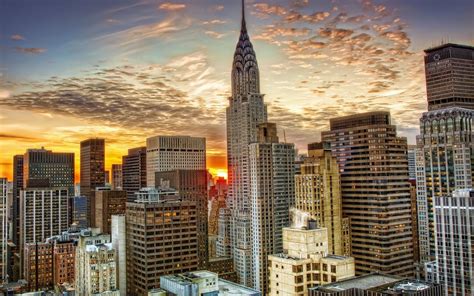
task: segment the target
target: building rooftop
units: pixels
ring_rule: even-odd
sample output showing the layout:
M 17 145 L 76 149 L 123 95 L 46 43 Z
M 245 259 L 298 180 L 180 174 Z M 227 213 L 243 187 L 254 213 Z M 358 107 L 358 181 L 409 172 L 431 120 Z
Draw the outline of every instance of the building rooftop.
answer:
M 338 292 L 342 291 L 357 288 L 355 289 L 367 290 L 390 284 L 396 283 L 402 280 L 401 278 L 393 276 L 388 275 L 376 274 L 371 274 L 349 279 L 326 285 L 315 288 L 317 290 L 331 292 Z
M 447 43 L 445 44 L 444 44 L 430 48 L 425 50 L 425 53 L 429 53 L 442 49 L 450 47 L 453 47 L 465 49 L 474 50 L 474 48 L 473 46 L 465 45 L 451 43 Z
M 242 285 L 237 284 L 232 282 L 220 279 L 218 281 L 219 291 L 219 295 L 242 295 L 240 296 L 249 295 L 254 295 L 259 294 L 260 296 L 260 292 Z

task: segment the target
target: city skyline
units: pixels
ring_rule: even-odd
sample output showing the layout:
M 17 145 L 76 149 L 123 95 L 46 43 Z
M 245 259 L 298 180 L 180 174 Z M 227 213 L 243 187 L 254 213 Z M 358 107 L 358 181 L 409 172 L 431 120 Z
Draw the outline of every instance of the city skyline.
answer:
M 175 134 L 207 137 L 208 165 L 212 173 L 224 175 L 226 167 L 224 111 L 230 92 L 230 66 L 240 20 L 234 16 L 240 11 L 240 1 L 141 1 L 132 3 L 127 1 L 66 3 L 54 1 L 41 5 L 27 1 L 5 1 L 0 14 L 6 21 L 0 40 L 6 63 L 1 68 L 0 108 L 5 111 L 0 116 L 0 146 L 3 152 L 0 157 L 0 174 L 11 179 L 13 155 L 25 153 L 25 149 L 45 147 L 56 152 L 75 152 L 76 176 L 79 171 L 79 142 L 88 138 L 102 137 L 106 139 L 106 169 L 121 161 L 128 149 L 144 145 L 146 138 L 161 134 Z M 400 1 L 396 6 L 388 1 L 301 1 L 247 1 L 248 18 L 252 25 L 249 29 L 260 63 L 262 91 L 269 106 L 270 120 L 277 123 L 289 142 L 293 142 L 304 152 L 306 143 L 319 140 L 319 132 L 328 128 L 328 118 L 372 110 L 389 110 L 401 134 L 414 143 L 419 117 L 426 107 L 422 50 L 439 44 L 442 40 L 470 44 L 474 41 L 472 13 L 474 5 L 468 1 L 458 1 L 454 4 L 434 0 L 428 8 L 420 1 Z M 38 18 L 49 21 L 34 22 Z

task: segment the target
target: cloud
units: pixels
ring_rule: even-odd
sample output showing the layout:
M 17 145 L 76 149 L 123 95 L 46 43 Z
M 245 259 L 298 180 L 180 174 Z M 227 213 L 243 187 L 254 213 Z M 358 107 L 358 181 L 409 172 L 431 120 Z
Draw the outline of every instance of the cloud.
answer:
M 13 35 L 9 38 L 12 40 L 17 41 L 25 40 L 24 36 L 17 34 Z
M 46 49 L 42 48 L 30 48 L 20 47 L 18 46 L 14 48 L 18 52 L 29 54 L 40 54 L 46 52 Z
M 209 36 L 214 38 L 219 39 L 223 38 L 226 35 L 224 34 L 213 31 L 205 31 L 205 34 Z
M 163 10 L 172 11 L 176 11 L 181 10 L 187 7 L 186 6 L 186 5 L 181 3 L 163 2 L 159 7 L 159 9 Z
M 12 140 L 18 140 L 30 142 L 34 142 L 39 140 L 39 138 L 32 137 L 19 135 L 12 134 L 0 133 L 0 139 L 1 141 Z

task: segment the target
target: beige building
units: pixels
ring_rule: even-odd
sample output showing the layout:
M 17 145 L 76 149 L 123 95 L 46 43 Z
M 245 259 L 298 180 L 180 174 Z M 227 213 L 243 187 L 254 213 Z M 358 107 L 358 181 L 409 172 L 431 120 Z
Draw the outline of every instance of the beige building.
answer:
M 308 146 L 308 150 L 309 158 L 305 159 L 301 166 L 301 174 L 295 176 L 295 207 L 300 210 L 309 213 L 313 219 L 315 219 L 320 226 L 327 228 L 328 238 L 328 249 L 331 254 L 340 255 L 350 255 L 350 238 L 344 238 L 343 233 L 342 206 L 339 167 L 336 160 L 330 149 L 324 149 L 323 143 L 313 143 Z M 349 242 L 348 246 L 345 245 Z
M 355 276 L 354 258 L 350 257 L 334 255 L 328 254 L 328 233 L 326 228 L 321 228 L 316 226 L 317 221 L 311 220 L 304 227 L 291 227 L 283 229 L 283 244 L 284 252 L 279 254 L 271 255 L 268 257 L 269 265 L 269 277 L 270 281 L 268 294 L 281 296 L 288 295 L 307 295 L 309 288 L 324 284 L 335 282 Z
M 81 296 L 91 295 L 112 296 L 120 296 L 120 292 L 118 289 L 116 269 L 116 252 L 110 241 L 110 235 L 106 234 L 100 234 L 98 229 L 90 229 L 82 232 L 79 238 L 78 245 L 76 249 L 76 278 L 75 283 L 76 291 L 76 295 Z

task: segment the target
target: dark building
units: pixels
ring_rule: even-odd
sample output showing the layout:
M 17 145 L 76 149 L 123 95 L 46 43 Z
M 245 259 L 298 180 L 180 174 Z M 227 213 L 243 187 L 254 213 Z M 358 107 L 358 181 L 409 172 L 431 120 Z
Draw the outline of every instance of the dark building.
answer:
M 128 149 L 128 155 L 122 157 L 122 184 L 123 190 L 127 191 L 127 196 L 129 201 L 133 201 L 135 197 L 135 193 L 141 189 L 147 186 L 147 175 L 146 162 L 147 156 L 146 147 L 138 147 L 140 148 Z
M 425 69 L 427 88 L 428 107 L 429 111 L 450 107 L 460 107 L 470 109 L 474 109 L 474 47 L 449 43 L 440 46 L 425 50 Z
M 321 133 L 323 141 L 329 143 L 333 154 L 337 159 L 341 175 L 341 183 L 343 216 L 350 218 L 350 225 L 352 248 L 352 255 L 355 259 L 356 267 L 356 274 L 360 275 L 378 271 L 384 273 L 405 276 L 413 276 L 414 270 L 411 200 L 408 172 L 407 145 L 406 139 L 397 136 L 396 127 L 391 124 L 390 112 L 371 112 L 336 118 L 330 120 L 330 131 Z
M 94 219 L 95 217 L 95 222 L 93 226 L 101 229 L 102 233 L 111 234 L 111 227 L 112 215 L 124 215 L 125 213 L 127 199 L 127 195 L 125 191 L 117 190 L 107 190 L 103 191 L 95 191 L 95 212 Z
M 60 188 L 67 188 L 70 195 L 74 194 L 74 171 L 74 153 L 58 153 L 43 149 L 28 149 L 23 158 L 23 188 L 37 188 L 41 187 Z
M 191 201 L 196 202 L 198 214 L 198 235 L 200 268 L 205 268 L 208 262 L 209 255 L 208 244 L 208 209 L 207 186 L 207 170 L 172 170 L 174 171 L 160 172 L 155 172 L 155 183 L 157 187 L 170 188 L 177 190 L 180 198 L 185 201 Z
M 380 274 L 375 273 L 348 279 L 312 288 L 309 289 L 308 296 L 328 296 L 332 295 L 337 296 L 419 296 L 443 296 L 443 286 L 440 284 L 431 283 L 415 280 L 403 279 L 399 277 Z
M 79 229 L 84 229 L 88 227 L 87 214 L 87 198 L 83 196 L 75 196 L 73 199 L 73 223 L 75 223 Z
M 91 205 L 93 201 L 93 192 L 95 188 L 105 186 L 105 139 L 88 139 L 80 143 L 81 154 L 80 157 L 80 194 L 86 197 L 87 201 L 87 215 L 88 225 L 92 225 L 91 212 Z
M 128 202 L 126 212 L 127 295 L 147 295 L 149 290 L 160 287 L 160 276 L 198 270 L 198 245 L 197 214 L 196 203 L 191 201 L 180 201 L 176 191 L 164 191 L 153 188 L 144 188 L 137 195 L 135 202 Z
M 13 237 L 12 239 L 14 244 L 17 245 L 19 244 L 19 239 L 20 223 L 19 219 L 20 215 L 20 192 L 23 188 L 23 159 L 24 155 L 15 155 L 13 159 L 13 208 L 12 226 L 13 228 Z

